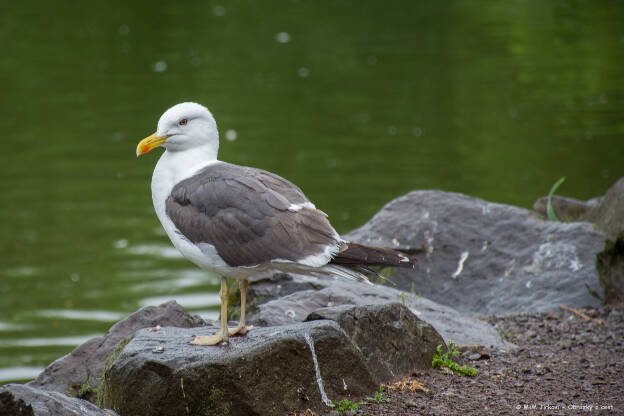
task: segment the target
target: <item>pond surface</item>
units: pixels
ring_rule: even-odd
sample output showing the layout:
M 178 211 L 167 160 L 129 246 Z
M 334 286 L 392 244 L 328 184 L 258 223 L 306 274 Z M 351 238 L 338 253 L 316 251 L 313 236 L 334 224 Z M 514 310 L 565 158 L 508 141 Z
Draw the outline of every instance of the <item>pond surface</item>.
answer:
M 171 246 L 153 211 L 149 183 L 160 150 L 136 160 L 135 143 L 153 132 L 161 112 L 179 101 L 197 101 L 211 108 L 221 128 L 221 160 L 269 169 L 297 183 L 342 233 L 365 223 L 383 204 L 414 189 L 438 189 L 460 192 L 494 201 L 528 207 L 560 177 L 568 177 L 559 193 L 584 200 L 601 194 L 624 173 L 624 24 L 624 3 L 613 1 L 445 1 L 399 1 L 327 2 L 272 0 L 259 2 L 136 2 L 76 3 L 59 8 L 57 2 L 0 2 L 0 128 L 2 132 L 0 207 L 0 383 L 32 378 L 46 365 L 91 336 L 102 334 L 116 321 L 140 307 L 175 298 L 189 310 L 214 319 L 218 314 L 217 279 L 181 258 Z

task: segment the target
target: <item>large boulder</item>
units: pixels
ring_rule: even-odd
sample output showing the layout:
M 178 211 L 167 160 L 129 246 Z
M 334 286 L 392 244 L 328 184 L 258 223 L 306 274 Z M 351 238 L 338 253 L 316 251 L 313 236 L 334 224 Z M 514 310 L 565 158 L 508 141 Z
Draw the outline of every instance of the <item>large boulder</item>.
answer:
M 596 267 L 599 273 L 600 283 L 604 290 L 605 303 L 615 303 L 624 301 L 624 233 L 623 231 L 615 241 L 609 241 L 604 251 L 598 254 Z
M 34 387 L 20 384 L 9 384 L 0 387 L 0 415 L 5 416 L 113 416 L 117 415 L 114 411 L 107 409 L 102 409 L 85 400 L 68 396 L 58 392 L 42 390 Z
M 357 306 L 346 305 L 319 309 L 307 316 L 306 321 L 311 321 L 325 319 L 336 321 L 362 353 L 364 361 L 377 384 L 386 383 L 408 376 L 416 369 L 426 369 L 431 368 L 432 359 L 438 345 L 444 344 L 443 340 L 433 327 L 415 316 L 407 307 L 397 302 L 391 303 Z
M 453 342 L 459 345 L 480 345 L 503 350 L 511 350 L 516 347 L 502 339 L 495 329 L 482 320 L 458 312 L 451 307 L 436 303 L 414 293 L 402 291 L 382 285 L 372 285 L 356 282 L 326 278 L 320 278 L 313 284 L 322 289 L 314 290 L 303 290 L 257 305 L 256 312 L 248 319 L 253 325 L 266 326 L 286 325 L 303 321 L 312 313 L 323 308 L 346 305 L 355 306 L 401 302 L 416 316 L 433 327 L 442 337 L 446 343 Z M 284 277 L 279 275 L 275 277 L 280 280 Z
M 58 359 L 51 364 L 33 381 L 27 385 L 42 389 L 60 392 L 94 401 L 95 392 L 103 375 L 103 369 L 107 358 L 111 355 L 118 344 L 134 334 L 138 329 L 159 326 L 195 327 L 208 325 L 201 317 L 189 315 L 175 300 L 161 305 L 144 307 L 112 326 L 104 336 L 94 338 L 77 347 L 69 354 Z
M 595 223 L 596 227 L 600 230 L 612 240 L 615 241 L 618 235 L 624 234 L 624 177 L 622 177 L 612 186 L 600 200 L 599 204 L 589 213 L 586 220 Z
M 506 205 L 493 203 L 460 194 L 437 191 L 414 191 L 389 203 L 366 224 L 343 237 L 361 243 L 401 249 L 425 248 L 427 254 L 419 256 L 415 269 L 397 269 L 390 277 L 401 289 L 408 290 L 413 287 L 416 292 L 437 302 L 452 306 L 462 312 L 480 315 L 503 314 L 550 310 L 561 304 L 577 307 L 600 305 L 600 300 L 591 294 L 602 295 L 596 268 L 596 255 L 604 249 L 606 238 L 588 223 L 547 222 L 534 218 L 528 210 Z
M 215 331 L 207 328 L 186 329 L 166 327 L 157 331 L 139 330 L 106 372 L 99 399 L 103 405 L 114 409 L 123 415 L 147 416 L 186 415 L 256 415 L 285 414 L 290 411 L 310 409 L 325 410 L 330 401 L 351 396 L 359 397 L 374 390 L 376 386 L 360 352 L 335 322 L 324 320 L 279 327 L 257 328 L 243 337 L 232 337 L 228 346 L 203 347 L 188 344 L 197 335 L 206 335 Z
M 596 198 L 585 201 L 579 200 L 572 198 L 554 195 L 550 199 L 551 206 L 558 220 L 564 222 L 586 222 L 590 214 L 600 202 L 600 198 Z M 533 213 L 539 218 L 543 220 L 548 220 L 547 208 L 548 206 L 548 196 L 544 196 L 537 199 L 533 205 Z
M 617 302 L 624 300 L 624 177 L 622 177 L 609 189 L 603 197 L 592 199 L 588 201 L 581 201 L 569 198 L 555 196 L 551 197 L 551 204 L 559 221 L 575 222 L 582 221 L 590 222 L 610 240 L 604 250 L 598 254 L 596 266 L 601 286 L 604 290 L 604 299 L 606 303 Z M 533 207 L 534 212 L 544 218 L 546 217 L 548 197 L 542 197 L 536 201 Z
M 624 177 L 622 177 L 609 189 L 603 197 L 596 198 L 586 201 L 580 201 L 575 199 L 557 196 L 551 197 L 551 205 L 557 217 L 560 221 L 571 222 L 590 222 L 595 224 L 595 227 L 613 241 L 615 241 L 618 235 L 624 232 Z M 546 218 L 548 197 L 545 196 L 538 199 L 533 206 L 533 211 L 543 218 Z

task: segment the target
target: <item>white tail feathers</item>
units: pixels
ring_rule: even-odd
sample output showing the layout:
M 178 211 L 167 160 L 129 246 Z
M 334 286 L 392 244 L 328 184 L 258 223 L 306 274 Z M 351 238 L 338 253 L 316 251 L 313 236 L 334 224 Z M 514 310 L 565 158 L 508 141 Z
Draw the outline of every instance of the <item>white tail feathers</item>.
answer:
M 317 270 L 320 275 L 326 276 L 343 278 L 348 280 L 352 280 L 366 283 L 370 285 L 373 285 L 366 276 L 362 273 L 356 270 L 341 266 L 329 264 Z

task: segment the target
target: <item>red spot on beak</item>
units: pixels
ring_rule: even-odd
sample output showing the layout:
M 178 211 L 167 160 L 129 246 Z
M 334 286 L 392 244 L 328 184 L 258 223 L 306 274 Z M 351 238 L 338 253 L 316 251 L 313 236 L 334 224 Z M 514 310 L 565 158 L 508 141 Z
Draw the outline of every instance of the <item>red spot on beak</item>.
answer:
M 141 152 L 141 154 L 144 154 L 150 151 L 152 149 L 148 146 L 144 148 L 143 148 Z

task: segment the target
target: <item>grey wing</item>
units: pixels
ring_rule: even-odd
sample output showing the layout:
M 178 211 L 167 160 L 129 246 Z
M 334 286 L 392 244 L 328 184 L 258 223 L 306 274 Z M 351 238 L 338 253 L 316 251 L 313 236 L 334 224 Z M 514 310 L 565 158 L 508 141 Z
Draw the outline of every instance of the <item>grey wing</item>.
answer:
M 281 177 L 262 170 L 223 163 L 219 163 L 205 168 L 197 174 L 181 182 L 175 186 L 166 202 L 166 213 L 184 236 L 195 244 L 206 243 L 213 245 L 221 258 L 230 266 L 253 266 L 273 260 L 299 261 L 311 256 L 316 256 L 335 252 L 339 243 L 339 237 L 322 212 L 308 207 L 301 209 L 293 210 L 291 205 L 310 203 L 299 188 Z

